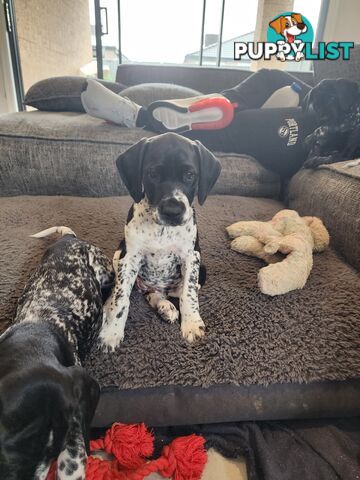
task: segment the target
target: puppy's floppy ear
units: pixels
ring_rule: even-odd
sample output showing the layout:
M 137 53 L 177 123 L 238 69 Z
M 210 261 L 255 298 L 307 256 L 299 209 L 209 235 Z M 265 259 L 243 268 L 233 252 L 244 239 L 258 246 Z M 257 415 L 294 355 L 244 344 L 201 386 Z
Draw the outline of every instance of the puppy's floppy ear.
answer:
M 356 82 L 340 78 L 334 81 L 334 87 L 337 93 L 338 98 L 341 109 L 346 112 L 349 111 L 353 104 L 358 100 L 359 92 L 359 87 Z
M 221 165 L 218 159 L 199 141 L 195 140 L 194 142 L 196 151 L 197 151 L 199 171 L 198 190 L 198 199 L 200 206 L 204 203 L 210 191 L 219 177 L 221 170 Z
M 122 179 L 130 194 L 137 204 L 143 197 L 142 177 L 143 169 L 143 161 L 145 153 L 149 140 L 150 139 L 144 138 L 120 155 L 116 161 L 116 165 Z
M 303 22 L 301 14 L 296 13 L 292 13 L 291 17 L 293 17 L 296 21 L 298 23 L 303 23 Z
M 281 34 L 282 34 L 282 20 L 281 22 L 282 17 L 281 16 L 277 18 L 276 19 L 269 23 L 269 26 L 274 29 L 276 33 Z
M 90 431 L 91 422 L 95 412 L 100 396 L 100 388 L 97 382 L 88 374 L 84 368 L 77 366 L 69 367 L 69 369 L 73 383 L 73 394 L 82 428 L 82 432 L 87 450 L 89 449 Z

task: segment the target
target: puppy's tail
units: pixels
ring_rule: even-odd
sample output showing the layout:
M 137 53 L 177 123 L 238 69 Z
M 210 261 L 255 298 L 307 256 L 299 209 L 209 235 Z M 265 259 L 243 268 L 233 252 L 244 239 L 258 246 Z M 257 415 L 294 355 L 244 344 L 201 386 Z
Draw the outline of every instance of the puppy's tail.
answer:
M 30 236 L 30 237 L 35 238 L 44 238 L 55 233 L 58 233 L 62 235 L 60 236 L 71 235 L 75 237 L 76 237 L 76 235 L 73 230 L 65 226 L 55 226 L 39 232 Z

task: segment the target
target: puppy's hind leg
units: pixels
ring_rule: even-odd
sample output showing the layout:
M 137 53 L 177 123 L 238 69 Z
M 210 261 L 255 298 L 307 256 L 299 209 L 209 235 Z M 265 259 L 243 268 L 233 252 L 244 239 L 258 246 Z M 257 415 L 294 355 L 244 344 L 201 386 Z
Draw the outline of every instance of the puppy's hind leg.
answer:
M 158 292 L 154 292 L 146 295 L 146 298 L 152 308 L 155 309 L 164 320 L 170 323 L 174 323 L 179 317 L 179 313 L 178 311 L 171 301 L 167 299 L 165 294 Z

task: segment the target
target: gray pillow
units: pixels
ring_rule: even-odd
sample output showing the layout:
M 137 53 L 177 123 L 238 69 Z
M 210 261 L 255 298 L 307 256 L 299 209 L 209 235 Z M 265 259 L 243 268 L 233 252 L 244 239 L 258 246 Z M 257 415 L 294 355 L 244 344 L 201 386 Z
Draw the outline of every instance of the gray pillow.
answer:
M 29 88 L 24 99 L 24 104 L 45 111 L 64 111 L 85 112 L 81 102 L 81 93 L 85 87 L 87 81 L 87 77 L 75 76 L 61 76 L 59 77 L 53 77 L 39 81 Z M 101 83 L 112 91 L 118 93 L 126 87 L 119 83 L 96 79 Z
M 147 107 L 153 102 L 159 100 L 166 100 L 192 97 L 200 95 L 203 93 L 187 87 L 168 83 L 145 83 L 126 88 L 122 90 L 120 95 L 125 96 L 131 100 L 142 106 Z

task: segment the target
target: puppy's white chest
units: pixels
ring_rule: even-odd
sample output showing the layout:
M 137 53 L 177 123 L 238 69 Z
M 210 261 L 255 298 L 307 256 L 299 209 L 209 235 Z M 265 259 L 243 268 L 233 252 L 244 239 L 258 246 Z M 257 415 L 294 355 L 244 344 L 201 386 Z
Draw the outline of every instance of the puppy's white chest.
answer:
M 134 217 L 125 228 L 125 235 L 127 247 L 138 252 L 143 256 L 152 256 L 159 260 L 170 255 L 176 256 L 183 259 L 188 253 L 194 249 L 197 233 L 197 229 L 192 217 L 186 224 L 179 226 L 165 226 L 155 223 L 151 215 L 147 215 L 142 212 L 134 211 Z
M 197 230 L 193 217 L 188 220 L 184 225 L 178 226 L 167 226 L 156 223 L 151 213 L 141 208 L 141 204 L 134 206 L 134 215 L 131 221 L 126 225 L 125 230 L 126 247 L 130 255 L 140 256 L 140 266 L 137 283 L 142 290 L 147 290 L 164 291 L 176 289 L 181 281 L 181 271 L 187 257 L 193 252 L 197 236 Z

